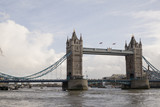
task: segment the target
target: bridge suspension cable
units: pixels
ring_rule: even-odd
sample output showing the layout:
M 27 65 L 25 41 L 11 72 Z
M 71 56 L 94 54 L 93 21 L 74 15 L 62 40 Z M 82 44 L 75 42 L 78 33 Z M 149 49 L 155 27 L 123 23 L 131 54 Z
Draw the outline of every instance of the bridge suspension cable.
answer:
M 37 72 L 37 73 L 28 76 L 24 76 L 28 78 L 32 78 L 33 79 L 33 78 L 38 78 L 42 76 L 43 76 L 53 71 L 54 69 L 56 69 L 59 65 L 61 65 L 67 58 L 71 54 L 71 52 L 65 55 L 61 58 L 58 61 L 53 64 L 52 65 L 41 71 Z M 38 75 L 39 73 L 40 75 Z M 45 72 L 46 71 L 46 72 Z M 38 75 L 38 76 L 37 75 Z
M 71 55 L 71 52 L 70 52 L 66 54 L 56 62 L 43 70 L 42 70 L 38 72 L 27 76 L 21 77 L 12 76 L 7 74 L 1 73 L 0 71 L 0 77 L 4 78 L 5 79 L 17 79 L 22 80 L 31 79 L 35 79 L 43 76 L 46 75 L 54 70 L 62 64 L 67 58 L 67 57 Z
M 160 74 L 160 70 L 159 70 L 155 67 L 143 56 L 142 57 L 149 66 L 150 67 L 155 70 L 159 72 Z
M 155 66 L 152 65 L 144 56 L 141 57 L 144 59 L 144 60 L 148 65 L 151 68 L 151 70 L 148 69 L 143 66 L 144 71 L 147 72 L 147 74 L 149 75 L 150 79 L 160 79 L 160 70 L 158 70 Z M 152 71 L 151 71 L 152 70 Z

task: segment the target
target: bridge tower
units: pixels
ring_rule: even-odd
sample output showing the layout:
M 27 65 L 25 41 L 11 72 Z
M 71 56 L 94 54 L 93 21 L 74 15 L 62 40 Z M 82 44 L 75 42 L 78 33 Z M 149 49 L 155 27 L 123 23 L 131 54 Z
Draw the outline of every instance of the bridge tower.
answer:
M 69 41 L 67 38 L 66 47 L 66 53 L 72 52 L 72 53 L 67 59 L 67 79 L 81 79 L 83 78 L 82 73 L 82 64 L 83 48 L 83 42 L 82 37 L 81 35 L 79 40 L 77 37 L 75 31 L 74 31 L 72 35 L 72 37 Z
M 126 43 L 125 46 L 125 50 L 129 50 L 134 52 L 134 54 L 132 55 L 128 55 L 124 58 L 126 58 L 126 73 L 127 79 L 132 79 L 141 78 L 143 77 L 142 64 L 142 47 L 141 40 L 138 44 L 136 41 L 133 35 L 131 39 L 131 40 L 128 46 L 127 45 Z
M 72 52 L 71 53 L 71 54 L 67 59 L 67 79 L 68 81 L 66 86 L 65 87 L 66 89 L 71 90 L 87 90 L 88 88 L 88 81 L 84 79 L 83 80 L 82 68 L 82 64 L 83 48 L 83 43 L 82 36 L 80 36 L 80 39 L 78 39 L 75 31 L 73 31 L 72 36 L 72 38 L 70 39 L 67 38 L 66 47 L 66 53 Z
M 131 88 L 149 88 L 149 83 L 148 79 L 147 79 L 145 74 L 142 68 L 142 45 L 141 40 L 138 44 L 138 41 L 137 43 L 134 37 L 133 35 L 130 42 L 128 46 L 126 42 L 125 46 L 125 50 L 133 51 L 133 55 L 129 55 L 125 56 L 126 62 L 126 75 L 127 79 L 131 79 Z

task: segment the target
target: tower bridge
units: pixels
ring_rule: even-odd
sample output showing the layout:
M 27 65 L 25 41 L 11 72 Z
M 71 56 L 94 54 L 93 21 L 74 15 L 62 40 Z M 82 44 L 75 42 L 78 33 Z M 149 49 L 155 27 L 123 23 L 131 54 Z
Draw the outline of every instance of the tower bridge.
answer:
M 4 80 L 0 80 L 0 83 L 9 82 L 61 82 L 63 83 L 62 87 L 64 88 L 62 89 L 75 90 L 87 90 L 88 88 L 88 82 L 103 81 L 101 80 L 89 80 L 83 79 L 83 75 L 82 70 L 83 70 L 82 66 L 83 60 L 83 54 L 98 55 L 108 55 L 121 56 L 125 57 L 126 65 L 126 80 L 116 80 L 118 81 L 112 80 L 106 80 L 104 81 L 126 83 L 128 84 L 124 84 L 123 88 L 130 88 L 134 89 L 135 88 L 142 89 L 146 89 L 150 88 L 149 81 L 156 85 L 160 83 L 160 71 L 155 67 L 148 61 L 147 61 L 145 57 L 142 56 L 142 44 L 140 40 L 138 43 L 132 35 L 131 40 L 128 45 L 126 42 L 124 50 L 113 49 L 109 48 L 105 49 L 99 48 L 93 48 L 83 47 L 83 40 L 81 35 L 79 39 L 78 39 L 76 34 L 74 30 L 71 38 L 67 39 L 66 46 L 66 54 L 56 62 L 43 70 L 42 70 L 38 72 L 27 76 L 21 77 L 16 77 L 11 75 L 5 74 L 0 72 L 0 77 L 5 79 Z M 58 68 L 66 59 L 67 61 L 67 72 L 66 79 L 52 79 L 48 80 L 42 79 L 36 79 L 46 75 Z M 142 58 L 147 63 L 148 67 L 148 69 L 144 67 L 142 63 Z
M 88 87 L 87 80 L 83 79 L 82 70 L 82 60 L 83 54 L 100 55 L 112 55 L 121 56 L 125 56 L 126 62 L 126 78 L 128 79 L 132 79 L 131 81 L 131 85 L 129 86 L 125 86 L 123 87 L 130 88 L 149 88 L 149 82 L 146 76 L 145 72 L 143 72 L 142 65 L 142 45 L 141 40 L 138 44 L 135 39 L 133 35 L 129 44 L 126 43 L 125 46 L 125 50 L 119 50 L 108 48 L 109 49 L 91 48 L 83 48 L 83 42 L 82 37 L 81 35 L 79 40 L 76 35 L 75 31 L 74 31 L 71 39 L 67 39 L 66 46 L 66 53 L 72 52 L 70 53 L 72 53 L 67 59 L 67 82 L 63 82 L 63 87 L 70 90 L 71 89 L 87 89 Z

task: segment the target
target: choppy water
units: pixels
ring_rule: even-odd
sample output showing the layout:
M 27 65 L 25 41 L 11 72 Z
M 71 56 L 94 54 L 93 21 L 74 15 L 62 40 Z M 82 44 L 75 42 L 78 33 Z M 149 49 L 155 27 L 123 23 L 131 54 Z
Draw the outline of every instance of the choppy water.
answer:
M 70 91 L 72 92 L 61 91 L 61 88 L 42 88 L 44 89 L 37 88 L 33 88 L 31 89 L 22 89 L 11 91 L 0 91 L 0 107 L 160 107 L 160 89 L 140 90 L 128 90 L 114 89 L 110 89 L 102 88 L 104 89 L 94 88 L 90 89 L 87 91 Z

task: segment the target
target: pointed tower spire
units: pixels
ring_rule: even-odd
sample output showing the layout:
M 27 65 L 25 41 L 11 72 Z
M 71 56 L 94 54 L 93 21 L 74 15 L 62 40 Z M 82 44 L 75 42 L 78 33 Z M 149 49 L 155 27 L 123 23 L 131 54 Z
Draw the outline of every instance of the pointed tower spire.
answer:
M 67 39 L 66 43 L 69 43 L 69 40 L 67 35 Z
M 135 41 L 134 35 L 132 33 L 132 36 L 131 41 Z
M 140 44 L 142 45 L 141 41 L 141 37 L 139 43 Z
M 132 35 L 130 43 L 131 47 L 134 48 L 136 44 L 136 39 L 135 41 L 134 35 Z
M 127 46 L 127 41 L 125 39 L 125 46 Z
M 125 49 L 127 49 L 127 41 L 125 41 Z
M 140 37 L 139 46 L 140 47 L 142 47 L 141 39 Z
M 73 40 L 77 39 L 77 34 L 76 36 L 75 30 L 73 30 L 72 37 Z
M 82 41 L 82 34 L 80 32 L 80 41 Z

